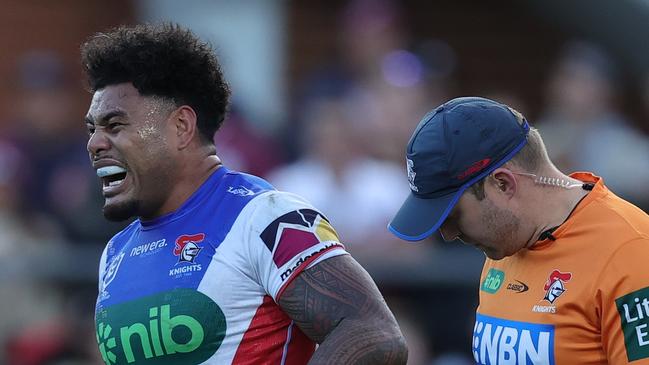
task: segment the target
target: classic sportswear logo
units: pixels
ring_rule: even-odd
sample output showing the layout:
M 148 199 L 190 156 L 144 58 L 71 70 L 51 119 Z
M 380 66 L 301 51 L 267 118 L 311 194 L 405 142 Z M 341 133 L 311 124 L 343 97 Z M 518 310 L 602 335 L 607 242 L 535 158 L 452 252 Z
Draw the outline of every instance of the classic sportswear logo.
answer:
M 505 276 L 504 272 L 493 268 L 490 268 L 486 276 L 481 285 L 481 290 L 486 292 L 492 294 L 496 293 L 502 285 L 504 281 Z
M 524 283 L 518 280 L 513 280 L 517 282 L 518 283 L 509 283 L 507 287 L 507 290 L 511 290 L 516 292 L 517 293 L 521 293 L 525 292 L 529 290 L 529 287 Z
M 204 294 L 190 289 L 178 289 L 171 291 L 102 309 L 96 315 L 97 340 L 102 358 L 106 365 L 123 364 L 181 364 L 192 365 L 202 363 L 213 355 L 219 348 L 225 335 L 226 327 L 225 316 L 217 304 Z
M 624 334 L 625 343 L 628 361 L 631 362 L 636 360 L 649 358 L 649 287 L 646 287 L 620 297 L 615 300 L 620 317 L 622 330 Z

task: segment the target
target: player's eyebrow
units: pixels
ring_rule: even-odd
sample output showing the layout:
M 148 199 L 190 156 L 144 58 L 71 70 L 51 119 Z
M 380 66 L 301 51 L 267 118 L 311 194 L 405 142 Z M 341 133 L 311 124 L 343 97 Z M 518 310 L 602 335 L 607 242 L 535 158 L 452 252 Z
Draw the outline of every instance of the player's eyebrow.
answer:
M 126 112 L 120 109 L 116 109 L 118 110 L 112 110 L 105 113 L 97 118 L 93 118 L 91 115 L 87 115 L 84 119 L 86 124 L 90 124 L 94 125 L 96 124 L 101 125 L 105 125 L 111 118 L 116 117 L 122 117 L 126 115 Z

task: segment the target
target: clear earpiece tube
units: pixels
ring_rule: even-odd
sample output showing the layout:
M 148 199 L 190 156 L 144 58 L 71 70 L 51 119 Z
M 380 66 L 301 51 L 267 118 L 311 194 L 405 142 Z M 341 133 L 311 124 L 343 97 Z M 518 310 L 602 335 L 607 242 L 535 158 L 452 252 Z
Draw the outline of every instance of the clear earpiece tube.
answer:
M 562 188 L 566 189 L 579 188 L 583 187 L 583 183 L 573 183 L 569 181 L 562 178 L 541 176 L 529 173 L 515 172 L 511 172 L 518 175 L 527 176 L 533 178 L 535 183 L 541 185 L 553 186 Z

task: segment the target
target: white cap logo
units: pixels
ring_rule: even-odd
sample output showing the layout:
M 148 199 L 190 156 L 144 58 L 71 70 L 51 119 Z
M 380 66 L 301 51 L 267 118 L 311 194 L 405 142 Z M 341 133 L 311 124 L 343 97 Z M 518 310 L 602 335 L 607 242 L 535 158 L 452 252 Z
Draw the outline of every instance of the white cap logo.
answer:
M 417 187 L 414 183 L 416 174 L 413 169 L 414 166 L 414 162 L 410 159 L 406 159 L 407 163 L 407 174 L 409 182 L 410 187 L 414 192 L 418 192 L 418 188 Z

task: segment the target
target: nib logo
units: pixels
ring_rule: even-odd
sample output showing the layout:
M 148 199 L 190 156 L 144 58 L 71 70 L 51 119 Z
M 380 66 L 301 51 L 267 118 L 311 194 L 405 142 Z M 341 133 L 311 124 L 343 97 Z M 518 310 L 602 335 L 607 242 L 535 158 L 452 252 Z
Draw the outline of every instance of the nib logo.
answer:
M 116 339 L 113 337 L 109 337 L 111 333 L 112 329 L 110 325 L 106 325 L 105 326 L 103 322 L 98 325 L 97 340 L 99 344 L 99 348 L 102 358 L 106 365 L 116 364 L 117 357 L 111 350 L 116 347 Z

